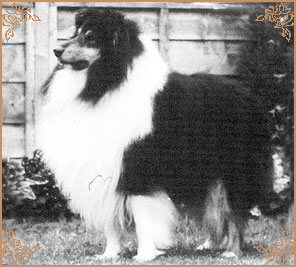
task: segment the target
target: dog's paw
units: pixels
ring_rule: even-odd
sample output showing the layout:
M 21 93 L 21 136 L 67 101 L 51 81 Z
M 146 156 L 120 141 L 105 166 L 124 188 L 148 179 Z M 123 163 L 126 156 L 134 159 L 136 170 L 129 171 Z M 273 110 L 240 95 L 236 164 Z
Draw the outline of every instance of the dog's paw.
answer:
M 198 246 L 197 245 L 196 250 L 202 250 L 206 249 L 204 245 L 205 244 L 202 244 Z
M 212 242 L 210 238 L 207 238 L 205 242 L 197 247 L 196 250 L 199 250 L 212 249 L 214 246 L 213 240 Z
M 155 251 L 148 253 L 139 253 L 135 256 L 133 258 L 134 261 L 141 262 L 149 261 L 153 260 L 159 256 L 165 254 L 165 251 L 159 250 L 155 250 Z
M 226 251 L 222 253 L 221 256 L 221 257 L 228 258 L 237 258 L 238 256 L 237 254 L 232 251 Z
M 137 255 L 133 257 L 133 260 L 137 262 L 141 262 L 150 261 L 156 258 L 158 256 L 150 255 Z

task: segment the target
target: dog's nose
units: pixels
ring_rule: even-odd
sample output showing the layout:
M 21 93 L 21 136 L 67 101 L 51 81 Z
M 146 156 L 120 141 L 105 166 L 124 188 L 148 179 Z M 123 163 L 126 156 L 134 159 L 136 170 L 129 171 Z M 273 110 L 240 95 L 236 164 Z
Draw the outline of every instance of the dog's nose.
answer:
M 65 49 L 62 47 L 58 47 L 52 51 L 54 52 L 54 53 L 56 57 L 59 57 L 57 58 L 61 57 L 61 56 L 63 53 Z

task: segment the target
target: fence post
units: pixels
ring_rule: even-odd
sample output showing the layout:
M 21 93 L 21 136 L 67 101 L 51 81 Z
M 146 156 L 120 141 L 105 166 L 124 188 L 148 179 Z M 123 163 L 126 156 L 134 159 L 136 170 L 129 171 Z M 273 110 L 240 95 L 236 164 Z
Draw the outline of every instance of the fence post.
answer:
M 168 51 L 169 53 L 169 9 L 166 7 L 164 7 L 160 9 L 160 14 L 159 33 L 159 42 L 160 53 L 167 63 L 169 59 Z
M 25 115 L 25 152 L 26 156 L 31 156 L 35 148 L 35 102 L 34 79 L 35 72 L 34 65 L 34 27 L 37 22 L 29 21 L 25 25 L 25 51 L 26 55 L 25 60 Z

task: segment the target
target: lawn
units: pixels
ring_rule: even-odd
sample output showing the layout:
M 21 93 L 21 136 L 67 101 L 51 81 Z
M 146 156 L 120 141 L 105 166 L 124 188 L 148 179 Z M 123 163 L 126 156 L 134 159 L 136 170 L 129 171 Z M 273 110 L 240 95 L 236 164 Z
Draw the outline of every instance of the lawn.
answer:
M 3 219 L 2 232 L 3 240 L 6 240 L 5 235 L 5 229 L 7 224 L 14 232 L 14 237 L 27 247 L 42 246 L 39 251 L 32 254 L 32 258 L 25 263 L 19 261 L 18 264 L 41 265 L 83 265 L 117 264 L 132 265 L 138 264 L 131 259 L 136 254 L 134 240 L 127 240 L 121 256 L 117 261 L 100 262 L 95 259 L 95 254 L 101 254 L 104 250 L 105 244 L 105 240 L 101 234 L 97 233 L 93 230 L 86 230 L 80 219 L 74 219 L 70 222 L 63 221 L 57 222 L 41 222 L 9 220 Z M 219 252 L 201 251 L 197 251 L 196 247 L 201 243 L 204 238 L 202 231 L 198 230 L 198 227 L 193 227 L 193 222 L 189 219 L 183 221 L 177 232 L 176 241 L 176 246 L 168 251 L 167 255 L 158 258 L 144 264 L 153 265 L 165 265 L 169 264 L 174 265 L 229 265 L 252 265 L 279 264 L 275 261 L 271 264 L 268 259 L 264 258 L 264 254 L 257 252 L 254 246 L 259 245 L 266 247 L 270 245 L 275 245 L 275 241 L 281 237 L 281 233 L 287 220 L 261 218 L 256 220 L 250 220 L 245 233 L 245 237 L 247 245 L 243 256 L 237 259 L 224 259 L 219 256 Z M 3 264 L 12 264 L 9 260 L 3 259 Z M 291 260 L 285 263 L 292 264 Z

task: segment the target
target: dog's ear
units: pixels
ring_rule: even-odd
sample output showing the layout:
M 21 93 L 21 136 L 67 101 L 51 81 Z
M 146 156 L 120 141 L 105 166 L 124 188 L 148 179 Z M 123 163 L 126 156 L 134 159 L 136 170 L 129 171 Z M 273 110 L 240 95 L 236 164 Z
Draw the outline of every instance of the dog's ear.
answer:
M 85 9 L 87 8 L 79 10 L 75 17 L 75 25 L 77 29 L 80 28 L 88 15 L 89 11 L 89 9 Z
M 130 50 L 134 50 L 138 44 L 139 42 L 138 38 L 139 34 L 139 30 L 138 27 L 135 22 L 127 20 L 124 20 L 115 30 L 113 34 L 113 39 L 112 44 L 114 49 L 117 50 L 121 50 L 118 52 L 124 52 L 122 51 L 126 49 Z

